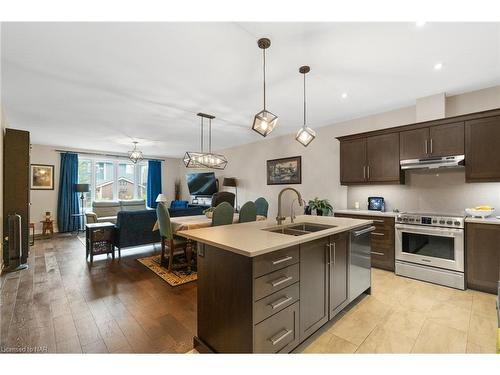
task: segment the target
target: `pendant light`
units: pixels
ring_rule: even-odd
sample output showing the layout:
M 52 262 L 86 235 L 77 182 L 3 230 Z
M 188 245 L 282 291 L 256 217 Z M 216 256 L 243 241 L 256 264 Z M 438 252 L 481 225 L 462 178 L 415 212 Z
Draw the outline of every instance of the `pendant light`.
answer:
M 133 142 L 134 146 L 133 150 L 128 152 L 128 158 L 135 164 L 138 162 L 142 161 L 144 158 L 142 151 L 137 150 L 137 146 L 138 142 L 136 141 Z
M 225 169 L 227 164 L 227 160 L 225 156 L 220 154 L 216 154 L 212 153 L 211 144 L 212 133 L 211 130 L 211 122 L 215 117 L 215 116 L 202 113 L 198 113 L 197 116 L 199 116 L 201 123 L 200 152 L 186 152 L 183 160 L 186 167 L 189 168 L 197 168 L 220 169 Z M 208 136 L 208 152 L 204 152 L 204 118 L 208 119 L 209 123 Z
M 314 140 L 316 136 L 316 132 L 310 128 L 306 126 L 306 88 L 305 79 L 306 75 L 310 70 L 310 66 L 303 66 L 299 68 L 299 72 L 304 75 L 303 76 L 303 126 L 297 133 L 295 139 L 305 147 L 306 147 Z
M 271 133 L 275 127 L 277 123 L 278 117 L 272 113 L 266 110 L 266 66 L 265 53 L 266 49 L 270 47 L 271 43 L 268 38 L 262 38 L 258 40 L 258 46 L 262 49 L 263 53 L 263 106 L 263 110 L 256 114 L 253 122 L 252 129 L 264 137 Z

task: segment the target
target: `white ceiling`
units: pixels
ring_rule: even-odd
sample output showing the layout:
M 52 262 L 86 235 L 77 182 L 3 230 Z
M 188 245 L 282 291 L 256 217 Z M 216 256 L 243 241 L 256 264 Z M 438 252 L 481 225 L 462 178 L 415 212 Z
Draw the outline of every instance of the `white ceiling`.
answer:
M 11 127 L 30 130 L 33 143 L 119 152 L 130 150 L 132 140 L 138 140 L 145 154 L 180 157 L 187 150 L 199 150 L 199 121 L 195 114 L 201 111 L 215 115 L 213 140 L 215 149 L 256 141 L 261 137 L 250 129 L 254 114 L 262 109 L 262 55 L 256 44 L 258 38 L 267 36 L 273 43 L 267 53 L 268 109 L 279 116 L 278 126 L 271 136 L 295 132 L 302 124 L 302 83 L 298 68 L 305 64 L 312 66 L 308 78 L 308 124 L 313 128 L 352 118 L 413 104 L 416 98 L 440 92 L 454 94 L 500 84 L 500 23 L 429 23 L 419 28 L 413 23 L 2 23 L 2 99 L 6 118 Z M 443 62 L 443 70 L 435 71 L 433 67 L 436 62 Z M 348 99 L 340 98 L 343 91 L 348 93 Z

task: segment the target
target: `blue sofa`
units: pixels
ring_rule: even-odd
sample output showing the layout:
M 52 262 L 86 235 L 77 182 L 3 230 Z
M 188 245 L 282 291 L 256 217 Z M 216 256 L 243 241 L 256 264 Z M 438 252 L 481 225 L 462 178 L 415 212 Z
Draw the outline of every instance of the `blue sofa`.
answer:
M 115 235 L 114 243 L 120 252 L 121 248 L 157 243 L 161 241 L 159 231 L 152 230 L 157 220 L 156 210 L 146 209 L 148 210 L 130 211 L 122 211 L 118 212 L 115 227 Z M 185 208 L 169 209 L 170 216 L 175 217 L 197 215 L 201 215 L 203 210 L 207 208 L 206 206 L 189 206 Z
M 155 210 L 141 210 L 139 211 L 122 211 L 118 212 L 115 228 L 115 238 L 114 243 L 119 251 L 123 248 L 161 242 L 159 231 L 154 231 L 152 230 L 157 219 L 156 212 Z

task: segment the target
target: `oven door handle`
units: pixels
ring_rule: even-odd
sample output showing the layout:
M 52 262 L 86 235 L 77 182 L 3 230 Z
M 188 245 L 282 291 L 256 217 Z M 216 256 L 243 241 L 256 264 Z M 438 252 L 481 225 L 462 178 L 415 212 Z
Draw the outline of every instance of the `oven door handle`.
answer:
M 449 228 L 428 227 L 424 227 L 416 225 L 395 224 L 395 229 L 398 231 L 403 231 L 411 233 L 422 234 L 433 234 L 454 237 L 457 235 L 463 235 L 464 231 L 463 229 Z

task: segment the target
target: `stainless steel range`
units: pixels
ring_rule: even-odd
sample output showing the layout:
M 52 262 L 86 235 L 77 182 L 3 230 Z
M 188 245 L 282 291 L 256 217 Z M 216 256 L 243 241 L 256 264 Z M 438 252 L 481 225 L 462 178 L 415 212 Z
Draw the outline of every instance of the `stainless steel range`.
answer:
M 396 259 L 395 266 L 396 274 L 451 287 L 459 289 L 465 289 L 464 267 L 464 217 L 460 215 L 428 214 L 416 213 L 405 213 L 397 216 L 395 225 L 396 235 L 395 255 Z

